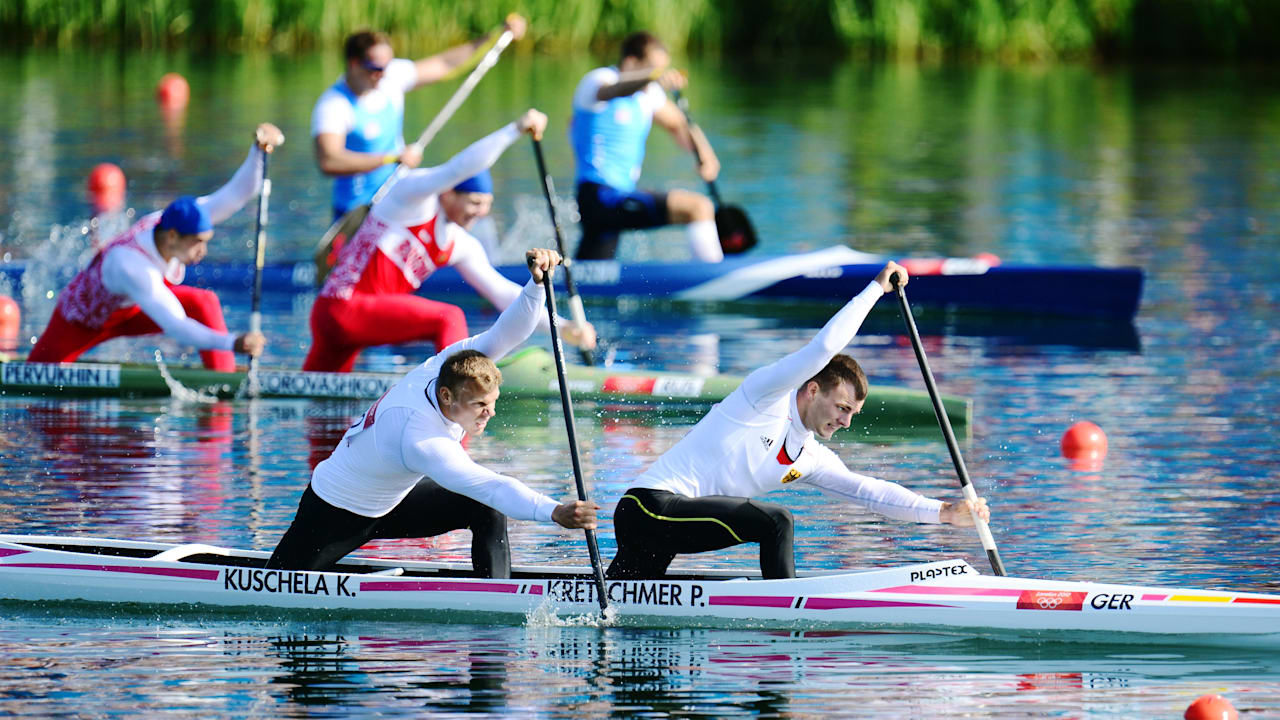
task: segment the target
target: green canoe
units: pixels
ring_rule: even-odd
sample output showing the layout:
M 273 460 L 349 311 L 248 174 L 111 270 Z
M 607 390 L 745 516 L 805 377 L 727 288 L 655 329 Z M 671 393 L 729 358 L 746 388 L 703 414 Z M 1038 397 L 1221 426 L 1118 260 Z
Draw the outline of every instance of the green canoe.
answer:
M 57 364 L 0 361 L 0 395 L 147 397 L 174 394 L 168 382 L 156 364 L 69 363 Z M 719 401 L 739 385 L 742 377 L 725 375 L 702 376 L 684 373 L 571 365 L 566 370 L 574 399 L 641 404 L 705 404 Z M 258 377 L 261 397 L 371 399 L 379 396 L 403 375 L 399 373 L 328 373 L 261 368 Z M 541 347 L 528 347 L 499 361 L 504 376 L 502 391 L 505 397 L 552 398 L 559 394 L 553 356 Z M 936 423 L 930 397 L 923 391 L 873 385 L 871 395 L 858 419 L 860 424 L 884 423 L 899 426 L 931 425 Z M 227 399 L 240 396 L 247 372 L 218 372 L 200 368 L 176 367 L 167 369 L 171 378 L 190 390 Z M 971 410 L 968 399 L 950 397 L 943 400 L 952 425 L 966 433 Z

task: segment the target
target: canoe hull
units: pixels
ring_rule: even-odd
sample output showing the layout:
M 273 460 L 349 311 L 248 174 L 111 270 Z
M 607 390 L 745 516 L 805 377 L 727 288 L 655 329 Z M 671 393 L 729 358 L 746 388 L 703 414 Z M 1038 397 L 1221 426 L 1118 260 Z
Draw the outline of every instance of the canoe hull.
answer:
M 58 364 L 0 361 L 0 394 L 139 397 L 171 395 L 173 391 L 157 366 L 102 363 L 68 363 Z M 726 375 L 704 376 L 675 372 L 568 365 L 566 370 L 573 399 L 603 402 L 666 403 L 711 403 L 720 401 L 741 383 L 742 377 Z M 261 397 L 294 398 L 376 399 L 403 375 L 395 373 L 320 373 L 264 368 L 258 373 Z M 880 425 L 899 427 L 930 426 L 936 422 L 933 407 L 926 391 L 876 386 L 858 418 L 858 425 L 874 428 Z M 503 396 L 509 398 L 559 398 L 559 387 L 552 355 L 539 347 L 528 347 L 498 362 L 503 372 Z M 171 378 L 190 390 L 225 399 L 241 396 L 245 372 L 223 373 L 201 368 L 168 368 Z M 966 433 L 972 410 L 967 398 L 946 397 L 943 402 L 953 426 Z
M 616 261 L 581 261 L 574 264 L 575 281 L 585 299 L 628 297 L 674 300 L 729 302 L 746 299 L 788 298 L 837 302 L 848 298 L 876 276 L 885 259 L 840 245 L 815 251 L 782 256 L 747 255 L 729 258 L 721 263 L 624 263 Z M 995 264 L 965 258 L 933 259 L 905 259 L 911 274 L 911 300 L 916 304 L 987 313 L 1017 313 L 1130 321 L 1139 307 L 1143 281 L 1143 270 L 1133 267 L 1109 268 L 1081 265 Z M 200 287 L 245 290 L 252 286 L 255 268 L 249 263 L 204 262 L 188 268 L 187 282 Z M 314 293 L 315 266 L 310 262 L 268 264 L 263 271 L 263 289 L 277 292 Z M 474 292 L 454 269 L 444 267 L 423 284 L 419 292 L 432 298 L 460 294 L 474 297 Z M 0 264 L 0 275 L 18 288 L 26 265 L 20 262 Z M 498 271 L 520 285 L 529 277 L 523 265 L 499 266 Z
M 1280 596 L 989 576 L 981 574 L 964 561 L 954 559 L 895 568 L 767 581 L 717 572 L 651 581 L 609 581 L 607 590 L 618 624 L 790 628 L 908 629 L 986 635 L 1038 636 L 1058 640 L 1092 640 L 1095 632 L 1107 640 L 1280 647 Z M 459 614 L 501 621 L 552 614 L 563 617 L 597 611 L 596 588 L 587 571 L 573 568 L 517 568 L 511 580 L 467 578 L 465 566 L 354 558 L 336 573 L 262 570 L 265 553 L 194 546 L 89 539 L 0 536 L 0 599 L 30 603 L 67 602 L 273 609 L 282 613 L 393 613 L 437 621 Z

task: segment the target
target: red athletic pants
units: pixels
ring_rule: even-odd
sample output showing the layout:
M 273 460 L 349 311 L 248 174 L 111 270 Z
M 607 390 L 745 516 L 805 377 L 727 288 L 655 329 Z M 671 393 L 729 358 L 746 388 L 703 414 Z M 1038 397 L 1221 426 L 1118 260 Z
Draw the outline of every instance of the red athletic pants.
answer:
M 356 292 L 348 299 L 317 297 L 311 313 L 312 346 L 302 368 L 309 371 L 350 372 L 360 352 L 367 347 L 421 341 L 432 341 L 438 351 L 468 336 L 465 315 L 459 307 L 409 294 L 373 294 Z
M 28 357 L 29 362 L 72 362 L 88 350 L 105 341 L 116 337 L 158 334 L 162 332 L 161 328 L 141 311 L 140 307 L 133 305 L 113 311 L 101 329 L 95 329 L 67 320 L 56 308 L 46 328 Z M 168 285 L 189 317 L 216 331 L 226 332 L 226 326 L 218 297 L 211 291 L 180 285 Z M 234 353 L 224 350 L 204 350 L 200 352 L 205 368 L 226 372 L 235 371 Z

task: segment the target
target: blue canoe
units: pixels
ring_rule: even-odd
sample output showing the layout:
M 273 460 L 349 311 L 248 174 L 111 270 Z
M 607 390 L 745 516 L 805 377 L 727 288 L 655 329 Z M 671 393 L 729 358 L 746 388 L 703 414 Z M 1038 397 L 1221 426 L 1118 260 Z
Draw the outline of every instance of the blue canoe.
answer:
M 585 299 L 631 297 L 684 301 L 727 302 L 749 299 L 797 299 L 838 302 L 846 299 L 872 280 L 885 261 L 879 257 L 838 246 L 816 251 L 784 256 L 740 256 L 717 264 L 691 263 L 624 263 L 616 261 L 583 261 L 573 263 L 574 278 Z M 909 290 L 912 303 L 963 311 L 1085 317 L 1112 320 L 1132 320 L 1139 306 L 1143 281 L 1143 270 L 1133 267 L 1060 266 L 1017 264 L 990 265 L 979 259 L 902 259 L 913 276 Z M 250 263 L 205 262 L 188 268 L 188 284 L 219 289 L 247 289 L 252 283 L 253 269 Z M 263 289 L 274 292 L 313 292 L 316 268 L 309 262 L 269 264 L 264 270 Z M 455 270 L 446 268 L 431 276 L 418 293 L 436 297 L 474 293 Z M 523 265 L 499 266 L 498 271 L 519 284 L 528 279 Z M 8 275 L 11 282 L 20 279 L 24 266 L 21 262 L 0 264 L 0 275 Z

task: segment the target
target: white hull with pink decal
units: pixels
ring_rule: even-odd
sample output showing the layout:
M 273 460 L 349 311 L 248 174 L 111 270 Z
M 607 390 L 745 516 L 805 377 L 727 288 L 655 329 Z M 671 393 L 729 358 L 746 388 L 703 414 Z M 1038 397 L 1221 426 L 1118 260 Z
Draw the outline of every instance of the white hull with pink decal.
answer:
M 1000 577 L 982 574 L 961 559 L 774 581 L 738 576 L 728 571 L 691 572 L 653 581 L 609 581 L 606 588 L 619 625 L 737 626 L 792 628 L 842 627 L 867 630 L 908 629 L 983 635 L 1017 635 L 1069 641 L 1119 641 L 1280 647 L 1280 595 Z M 353 557 L 344 561 L 337 572 L 323 573 L 263 570 L 266 553 L 207 546 L 83 538 L 0 535 L 0 600 L 47 604 L 74 601 L 121 604 L 273 609 L 286 612 L 391 612 L 417 614 L 424 620 L 446 620 L 453 613 L 515 621 L 541 608 L 566 616 L 598 611 L 595 586 L 587 568 L 517 567 L 511 579 L 476 579 L 462 565 Z

